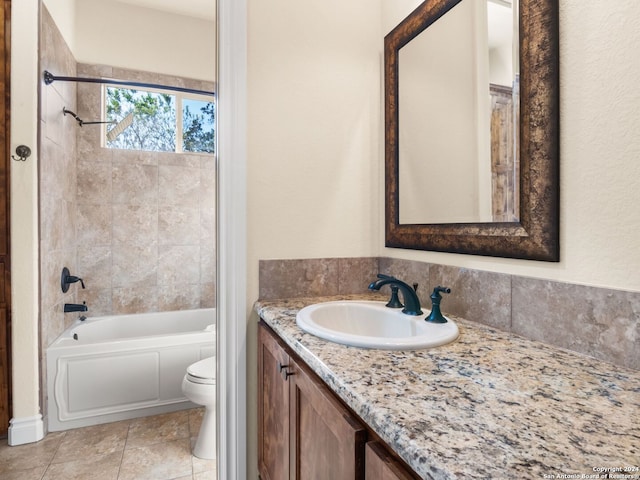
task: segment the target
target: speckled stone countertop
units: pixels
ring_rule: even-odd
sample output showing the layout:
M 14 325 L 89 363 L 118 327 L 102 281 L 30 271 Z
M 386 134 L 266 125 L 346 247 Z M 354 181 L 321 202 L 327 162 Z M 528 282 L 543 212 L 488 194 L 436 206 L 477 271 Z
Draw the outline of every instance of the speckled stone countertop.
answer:
M 592 358 L 532 341 L 476 323 L 453 317 L 460 329 L 460 336 L 454 343 L 428 350 L 410 351 L 387 351 L 349 347 L 329 342 L 302 331 L 295 323 L 296 314 L 304 305 L 353 297 L 334 297 L 255 302 L 255 311 L 332 389 L 349 406 L 424 479 L 640 478 L 640 372 L 601 362 Z

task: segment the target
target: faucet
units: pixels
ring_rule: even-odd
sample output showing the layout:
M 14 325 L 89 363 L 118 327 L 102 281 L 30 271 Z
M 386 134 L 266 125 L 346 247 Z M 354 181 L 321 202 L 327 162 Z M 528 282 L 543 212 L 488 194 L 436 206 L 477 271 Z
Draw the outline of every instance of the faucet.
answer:
M 420 304 L 420 301 L 414 288 L 404 282 L 399 280 L 394 277 L 381 274 L 376 275 L 380 280 L 375 281 L 370 284 L 368 288 L 371 290 L 378 290 L 383 286 L 388 284 L 398 287 L 402 293 L 403 299 L 405 306 L 401 312 L 409 315 L 418 316 L 423 314 Z
M 64 313 L 75 312 L 84 312 L 88 311 L 88 307 L 84 301 L 83 304 L 71 304 L 65 303 L 64 306 Z
M 64 267 L 61 274 L 61 288 L 63 293 L 66 293 L 69 289 L 69 285 L 72 283 L 80 282 L 82 289 L 86 288 L 82 278 L 76 276 L 70 275 L 70 270 L 66 267 Z

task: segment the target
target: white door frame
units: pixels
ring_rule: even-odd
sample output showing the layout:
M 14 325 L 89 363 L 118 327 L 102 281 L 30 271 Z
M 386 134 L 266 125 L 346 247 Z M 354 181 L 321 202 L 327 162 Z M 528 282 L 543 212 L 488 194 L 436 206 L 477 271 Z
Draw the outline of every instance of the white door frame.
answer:
M 219 295 L 217 301 L 218 320 L 217 341 L 218 373 L 217 377 L 218 461 L 218 480 L 243 480 L 247 478 L 246 452 L 247 448 L 246 401 L 246 326 L 247 322 L 246 269 L 246 104 L 247 11 L 246 0 L 217 0 L 218 41 L 217 98 L 218 217 L 218 254 L 217 263 Z

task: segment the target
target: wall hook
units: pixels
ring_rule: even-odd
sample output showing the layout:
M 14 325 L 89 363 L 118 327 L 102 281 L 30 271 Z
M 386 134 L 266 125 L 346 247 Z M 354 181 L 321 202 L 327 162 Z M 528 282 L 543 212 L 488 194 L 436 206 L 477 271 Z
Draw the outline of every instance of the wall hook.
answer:
M 15 151 L 18 156 L 18 157 L 12 155 L 12 159 L 16 161 L 26 161 L 26 160 L 31 154 L 31 150 L 28 146 L 24 145 L 19 145 L 16 149 Z

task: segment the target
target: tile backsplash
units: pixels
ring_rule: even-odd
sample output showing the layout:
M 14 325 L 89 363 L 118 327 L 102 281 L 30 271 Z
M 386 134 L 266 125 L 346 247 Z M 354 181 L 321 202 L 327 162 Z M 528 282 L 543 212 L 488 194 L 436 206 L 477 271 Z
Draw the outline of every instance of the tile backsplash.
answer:
M 594 287 L 449 266 L 383 257 L 293 260 L 261 260 L 259 266 L 259 295 L 261 299 L 267 299 L 361 293 L 366 293 L 368 285 L 379 273 L 393 275 L 410 284 L 418 283 L 418 293 L 424 306 L 430 307 L 429 294 L 436 285 L 451 287 L 452 293 L 443 297 L 442 308 L 444 313 L 481 323 L 531 339 L 588 355 L 607 362 L 634 369 L 640 368 L 640 293 Z

